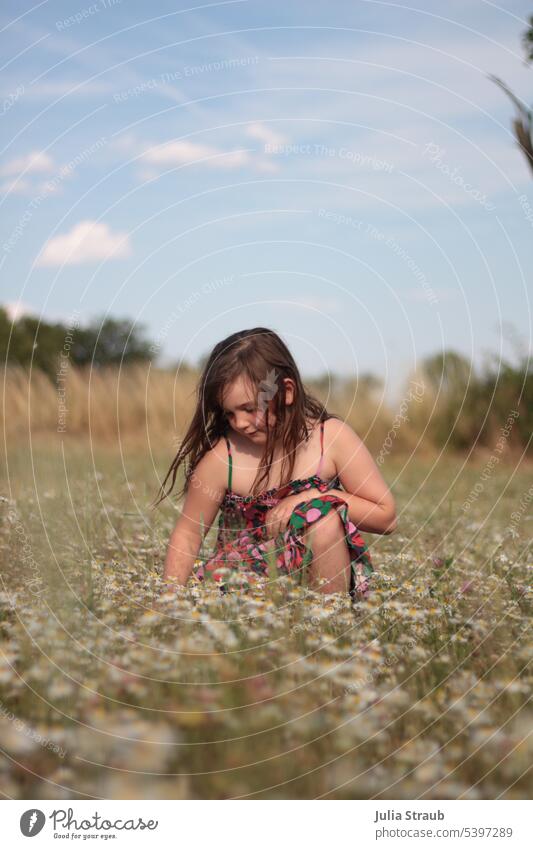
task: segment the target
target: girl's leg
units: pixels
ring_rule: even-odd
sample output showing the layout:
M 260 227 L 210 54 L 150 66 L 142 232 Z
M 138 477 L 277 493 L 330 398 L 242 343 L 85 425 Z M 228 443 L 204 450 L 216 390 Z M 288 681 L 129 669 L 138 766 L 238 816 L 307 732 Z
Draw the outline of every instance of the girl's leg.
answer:
M 311 587 L 323 593 L 348 592 L 350 585 L 350 557 L 343 523 L 337 512 L 333 510 L 308 527 L 304 533 L 305 544 L 311 548 L 313 554 L 312 561 L 309 566 L 309 580 Z M 318 586 L 317 582 L 322 578 L 326 578 L 326 583 L 322 586 Z

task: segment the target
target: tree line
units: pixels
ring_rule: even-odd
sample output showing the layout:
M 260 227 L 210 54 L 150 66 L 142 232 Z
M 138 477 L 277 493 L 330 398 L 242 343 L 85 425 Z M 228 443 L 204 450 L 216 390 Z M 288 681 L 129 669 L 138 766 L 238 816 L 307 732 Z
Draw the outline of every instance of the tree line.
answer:
M 71 364 L 80 367 L 89 365 L 97 367 L 149 361 L 153 357 L 150 349 L 151 341 L 147 339 L 144 327 L 129 320 L 106 317 L 97 318 L 83 326 L 75 321 L 68 325 L 60 322 L 50 323 L 27 314 L 12 322 L 5 309 L 0 307 L 0 357 L 2 363 L 39 369 L 53 379 L 60 368 L 61 359 L 67 358 Z
M 515 339 L 513 346 L 515 350 L 514 363 L 490 353 L 481 367 L 475 368 L 469 358 L 452 350 L 445 350 L 426 357 L 420 363 L 417 374 L 423 388 L 415 403 L 410 403 L 406 418 L 415 432 L 424 433 L 424 440 L 435 446 L 449 446 L 463 452 L 474 445 L 491 446 L 499 436 L 504 423 L 512 416 L 511 432 L 506 440 L 509 446 L 530 452 L 533 429 L 533 375 L 531 356 L 522 340 Z M 155 358 L 154 347 L 143 326 L 128 319 L 106 318 L 96 319 L 85 325 L 44 322 L 33 316 L 24 316 L 12 322 L 4 309 L 0 308 L 0 362 L 46 373 L 53 385 L 57 383 L 68 360 L 70 366 L 98 368 L 152 362 Z M 369 372 L 348 378 L 329 373 L 321 378 L 311 378 L 305 382 L 318 395 L 348 408 L 356 403 L 373 409 L 373 401 L 381 395 L 382 380 Z M 181 362 L 167 368 L 198 379 L 206 357 L 201 357 L 195 365 Z

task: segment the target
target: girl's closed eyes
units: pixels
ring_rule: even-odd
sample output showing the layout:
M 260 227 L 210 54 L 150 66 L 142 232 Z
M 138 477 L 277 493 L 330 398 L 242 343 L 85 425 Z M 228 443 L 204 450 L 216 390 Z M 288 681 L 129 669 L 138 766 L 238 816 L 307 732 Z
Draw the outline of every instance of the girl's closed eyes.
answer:
M 172 491 L 180 465 L 186 465 L 183 510 L 170 537 L 163 575 L 184 585 L 192 574 L 201 582 L 208 572 L 221 581 L 223 566 L 239 571 L 248 581 L 265 574 L 273 556 L 279 572 L 300 577 L 305 571 L 312 587 L 328 593 L 348 590 L 353 599 L 367 595 L 373 570 L 370 554 L 359 530 L 390 534 L 396 527 L 395 502 L 369 452 L 351 428 L 307 392 L 289 349 L 277 334 L 265 328 L 255 328 L 234 334 L 214 347 L 199 381 L 197 407 L 180 448 L 160 488 L 158 503 Z M 202 540 L 220 510 L 218 532 L 213 553 L 195 569 Z M 322 475 L 328 468 L 330 481 Z

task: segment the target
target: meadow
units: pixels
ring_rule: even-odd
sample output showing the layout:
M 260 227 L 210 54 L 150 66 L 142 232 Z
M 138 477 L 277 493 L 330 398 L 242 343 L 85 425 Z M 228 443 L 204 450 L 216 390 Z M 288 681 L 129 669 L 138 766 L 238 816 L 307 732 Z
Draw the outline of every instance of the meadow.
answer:
M 370 596 L 352 607 L 348 595 L 325 596 L 274 574 L 252 585 L 231 574 L 226 595 L 212 582 L 171 589 L 161 579 L 166 544 L 180 505 L 168 499 L 154 511 L 149 507 L 173 451 L 172 440 L 152 439 L 140 413 L 136 441 L 97 438 L 91 430 L 75 432 L 76 415 L 105 426 L 78 405 L 72 405 L 67 434 L 53 433 L 54 411 L 21 395 L 20 404 L 30 406 L 30 427 L 10 428 L 0 485 L 0 748 L 0 793 L 19 799 L 152 798 L 524 799 L 531 793 L 531 534 L 532 510 L 531 463 L 509 456 L 474 454 L 470 459 L 450 451 L 393 450 L 383 458 L 382 472 L 397 498 L 398 532 L 384 538 L 365 533 L 375 568 Z M 129 412 L 112 405 L 121 427 Z M 209 549 L 215 526 L 204 544 Z

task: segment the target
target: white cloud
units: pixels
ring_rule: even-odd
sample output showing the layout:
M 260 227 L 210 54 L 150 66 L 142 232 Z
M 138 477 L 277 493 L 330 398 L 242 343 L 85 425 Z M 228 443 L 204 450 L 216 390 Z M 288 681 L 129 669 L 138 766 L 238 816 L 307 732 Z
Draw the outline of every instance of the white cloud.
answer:
M 149 182 L 155 180 L 161 176 L 159 171 L 154 169 L 150 169 L 146 168 L 147 169 L 141 169 L 138 173 L 138 179 L 142 182 Z
M 224 168 L 238 168 L 248 164 L 250 160 L 248 151 L 231 151 L 227 152 L 205 144 L 181 140 L 162 144 L 146 149 L 142 155 L 142 160 L 152 165 L 165 167 L 174 165 L 178 166 L 198 162 L 209 167 Z
M 6 182 L 0 185 L 0 193 L 6 195 L 10 194 L 31 195 L 34 193 L 32 186 L 28 181 L 18 179 Z
M 52 180 L 43 181 L 36 186 L 36 193 L 40 195 L 59 194 L 63 191 L 61 186 L 58 181 L 54 182 L 53 178 Z M 64 170 L 66 171 L 60 175 L 62 179 L 70 179 L 72 175 L 73 171 Z
M 143 159 L 152 164 L 156 164 L 165 166 L 185 164 L 196 160 L 214 155 L 215 149 L 207 145 L 200 144 L 186 141 L 177 141 L 165 143 L 148 148 L 143 154 Z
M 123 133 L 111 139 L 108 145 L 109 149 L 125 153 L 130 153 L 132 154 L 139 149 L 139 142 L 133 133 Z
M 139 150 L 138 163 L 143 166 L 138 172 L 139 178 L 143 181 L 155 178 L 165 169 L 193 164 L 210 169 L 235 170 L 247 167 L 266 173 L 276 173 L 280 170 L 278 164 L 270 161 L 268 157 L 258 156 L 245 149 L 225 150 L 217 146 L 186 140 L 171 141 L 146 147 L 130 134 L 112 144 L 115 149 L 130 154 L 134 159 L 135 149 Z M 265 133 L 263 137 L 281 139 L 281 136 Z
M 4 165 L 0 171 L 0 176 L 9 176 L 20 175 L 30 173 L 45 173 L 54 170 L 54 161 L 46 152 L 37 150 L 23 156 L 13 159 Z
M 235 151 L 233 152 L 225 153 L 215 160 L 218 167 L 226 168 L 230 169 L 243 167 L 253 163 L 248 152 L 246 151 Z
M 73 265 L 94 262 L 99 260 L 123 258 L 131 255 L 131 246 L 126 232 L 112 232 L 107 224 L 90 220 L 83 220 L 73 227 L 70 232 L 52 239 L 47 242 L 37 260 L 37 266 L 52 266 Z
M 280 133 L 276 132 L 266 125 L 259 123 L 253 123 L 248 126 L 246 130 L 247 135 L 251 137 L 259 140 L 267 144 L 274 144 L 278 145 L 286 143 L 287 141 L 286 137 Z

